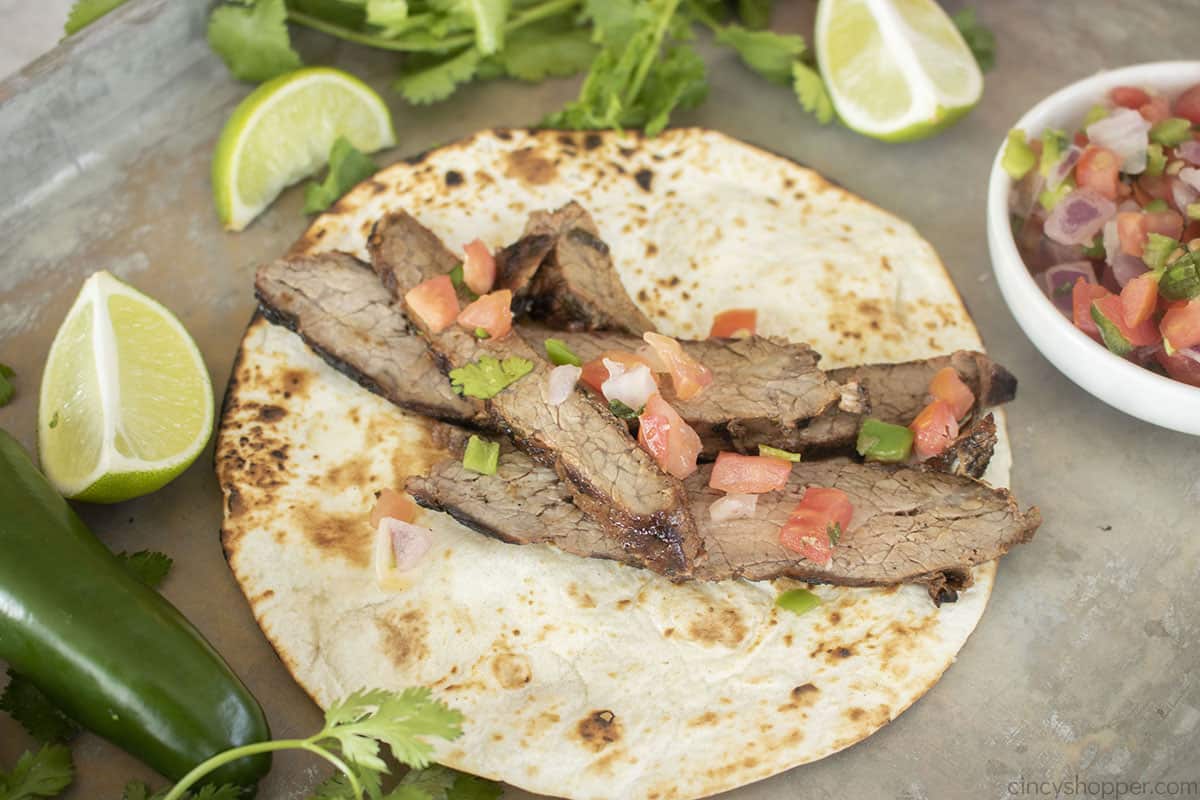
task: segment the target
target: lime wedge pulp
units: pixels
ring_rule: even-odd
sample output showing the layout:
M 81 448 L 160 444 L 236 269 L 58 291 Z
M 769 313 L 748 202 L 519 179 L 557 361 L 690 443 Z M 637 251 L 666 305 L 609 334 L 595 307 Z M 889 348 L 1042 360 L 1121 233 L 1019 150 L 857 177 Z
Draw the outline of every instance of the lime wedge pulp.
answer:
M 384 102 L 372 89 L 353 76 L 336 69 L 319 67 L 297 70 L 264 83 L 239 104 L 222 131 L 213 158 L 212 177 L 215 205 L 223 226 L 232 230 L 242 230 L 277 197 L 285 187 L 317 171 L 327 160 L 333 144 L 339 136 L 345 136 L 354 147 L 366 154 L 396 143 L 391 118 Z
M 867 136 L 892 141 L 907 141 L 927 137 L 950 126 L 978 103 L 984 83 L 978 64 L 954 23 L 934 0 L 819 0 L 815 33 L 818 61 L 837 112 L 848 127 Z
M 157 490 L 185 470 L 202 451 L 213 429 L 214 405 L 210 378 L 198 348 L 177 318 L 162 305 L 102 270 L 89 277 L 52 343 L 42 380 L 38 414 L 39 449 L 43 471 L 54 486 L 68 498 L 105 503 L 122 501 Z

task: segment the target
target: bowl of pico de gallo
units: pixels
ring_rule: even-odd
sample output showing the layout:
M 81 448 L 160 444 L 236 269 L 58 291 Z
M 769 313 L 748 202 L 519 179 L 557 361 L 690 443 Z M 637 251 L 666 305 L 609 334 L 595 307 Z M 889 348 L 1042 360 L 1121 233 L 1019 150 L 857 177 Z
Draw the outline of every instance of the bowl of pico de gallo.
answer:
M 1123 412 L 1166 428 L 1200 436 L 1200 60 L 1143 64 L 1104 72 L 1067 86 L 1034 106 L 1011 128 L 994 161 L 989 182 L 987 220 L 989 248 L 998 285 L 1019 326 L 1047 359 L 1084 390 Z

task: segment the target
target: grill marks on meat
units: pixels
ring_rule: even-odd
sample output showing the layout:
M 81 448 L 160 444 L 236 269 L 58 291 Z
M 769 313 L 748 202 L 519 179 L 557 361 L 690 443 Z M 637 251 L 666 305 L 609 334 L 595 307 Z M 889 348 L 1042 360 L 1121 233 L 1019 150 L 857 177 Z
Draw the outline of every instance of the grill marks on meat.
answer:
M 971 422 L 961 432 L 959 436 L 944 453 L 925 462 L 930 468 L 957 475 L 975 478 L 981 478 L 985 472 L 993 454 L 997 439 L 997 432 L 993 415 L 989 413 Z
M 662 395 L 699 434 L 704 447 L 703 456 L 712 459 L 721 449 L 756 453 L 759 443 L 792 450 L 806 421 L 839 404 L 843 387 L 831 380 L 817 366 L 820 356 L 805 344 L 792 344 L 776 338 L 754 337 L 747 338 L 682 342 L 686 352 L 713 371 L 714 382 L 700 394 L 686 402 L 676 397 L 667 379 L 660 380 Z M 603 332 L 577 333 L 553 331 L 539 326 L 521 326 L 518 332 L 543 353 L 545 339 L 553 337 L 563 340 L 585 363 L 610 350 L 636 351 L 645 344 L 636 336 Z
M 701 580 L 795 578 L 808 582 L 855 586 L 879 586 L 906 583 L 925 583 L 936 601 L 954 600 L 955 592 L 970 584 L 970 567 L 998 558 L 1014 545 L 1031 539 L 1041 521 L 1036 507 L 1022 513 L 1009 493 L 968 478 L 904 466 L 867 465 L 836 460 L 796 464 L 786 489 L 760 496 L 754 518 L 713 523 L 708 507 L 723 494 L 707 487 L 711 466 L 684 481 L 706 553 L 696 564 L 692 577 Z M 627 549 L 602 534 L 600 527 L 571 503 L 570 494 L 551 471 L 539 466 L 525 455 L 508 449 L 502 455 L 496 476 L 483 476 L 467 471 L 457 459 L 438 463 L 427 477 L 411 477 L 406 488 L 425 507 L 448 512 L 470 527 L 513 544 L 549 543 L 575 555 L 612 559 L 654 569 L 636 550 Z M 836 546 L 832 563 L 819 567 L 779 545 L 779 530 L 810 484 L 845 490 L 855 509 L 853 521 Z
M 444 420 L 473 424 L 483 420 L 479 407 L 456 395 L 429 356 L 428 347 L 391 303 L 391 296 L 368 266 L 347 254 L 332 252 L 279 260 L 259 267 L 254 287 L 262 310 L 269 319 L 296 332 L 330 364 L 365 387 L 404 408 Z
M 656 329 L 652 321 L 641 312 L 628 295 L 614 265 L 607 244 L 600 239 L 598 229 L 590 214 L 579 203 L 571 202 L 554 212 L 538 211 L 531 215 L 520 240 L 505 250 L 515 250 L 526 257 L 500 259 L 518 265 L 498 269 L 499 287 L 512 289 L 520 301 L 520 308 L 529 310 L 531 315 L 558 328 L 576 330 L 618 330 L 639 335 Z M 540 252 L 547 241 L 550 245 L 539 262 L 534 263 L 534 255 Z
M 687 577 L 703 548 L 688 508 L 682 484 L 662 471 L 632 439 L 627 429 L 604 407 L 581 391 L 574 392 L 561 406 L 550 406 L 545 395 L 551 366 L 519 336 L 482 341 L 457 326 L 433 335 L 416 318 L 409 320 L 420 330 L 444 370 L 460 367 L 488 355 L 501 359 L 516 356 L 532 361 L 533 371 L 482 404 L 493 423 L 539 463 L 549 466 L 567 484 L 577 507 L 601 522 L 605 532 L 655 570 L 676 577 Z M 437 238 L 404 211 L 386 216 L 376 224 L 368 243 L 374 268 L 397 299 L 423 280 L 446 273 L 458 262 Z

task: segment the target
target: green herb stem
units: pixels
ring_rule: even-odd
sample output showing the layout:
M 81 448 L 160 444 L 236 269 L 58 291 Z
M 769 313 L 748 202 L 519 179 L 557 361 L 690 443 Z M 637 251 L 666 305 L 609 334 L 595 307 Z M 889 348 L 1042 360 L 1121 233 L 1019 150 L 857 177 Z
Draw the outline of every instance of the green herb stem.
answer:
M 293 749 L 305 750 L 326 760 L 347 776 L 354 792 L 354 798 L 362 798 L 362 787 L 354 772 L 347 763 L 336 755 L 316 744 L 326 731 L 322 732 L 316 736 L 308 739 L 291 739 L 263 742 L 246 745 L 220 753 L 201 763 L 184 776 L 167 794 L 162 800 L 179 800 L 185 796 L 188 790 L 206 775 L 220 767 L 244 757 L 270 752 Z
M 680 0 L 668 0 L 664 12 L 662 12 L 655 28 L 652 40 L 646 50 L 632 82 L 627 88 L 625 95 L 622 99 L 623 105 L 627 107 L 632 105 L 638 96 L 649 72 L 660 51 L 662 42 L 668 27 L 676 12 Z
M 445 52 L 472 45 L 475 40 L 474 31 L 445 37 L 435 43 L 422 42 L 416 43 L 382 36 L 357 30 L 333 23 L 314 15 L 289 7 L 286 12 L 289 21 L 348 41 L 376 48 L 400 52 Z M 579 5 L 582 0 L 549 0 L 516 14 L 504 25 L 505 32 L 510 33 L 533 23 L 565 12 Z

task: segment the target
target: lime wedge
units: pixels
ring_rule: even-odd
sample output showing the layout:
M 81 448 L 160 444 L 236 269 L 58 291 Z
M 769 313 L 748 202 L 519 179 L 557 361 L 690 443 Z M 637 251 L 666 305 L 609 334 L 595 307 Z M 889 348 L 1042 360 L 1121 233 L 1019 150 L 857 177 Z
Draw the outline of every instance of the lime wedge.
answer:
M 339 136 L 345 136 L 355 148 L 367 154 L 396 143 L 391 118 L 384 102 L 372 89 L 353 76 L 332 68 L 304 68 L 264 83 L 240 103 L 224 127 L 214 154 L 212 176 L 215 205 L 222 224 L 230 230 L 242 230 L 277 197 L 284 188 L 317 171 L 328 159 L 332 145 Z
M 43 471 L 54 486 L 68 498 L 105 503 L 118 502 L 158 490 L 188 467 L 204 448 L 213 429 L 214 405 L 210 378 L 198 347 L 175 316 L 162 305 L 102 270 L 89 277 L 52 343 L 42 380 L 38 416 L 39 449 Z
M 927 137 L 948 127 L 978 103 L 984 83 L 978 65 L 957 27 L 934 0 L 819 0 L 815 33 L 818 61 L 837 112 L 848 127 L 867 136 L 892 141 L 908 141 Z

